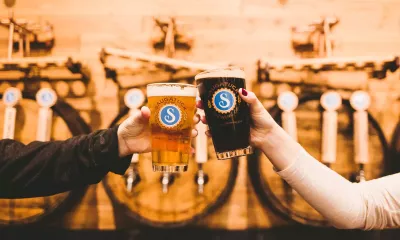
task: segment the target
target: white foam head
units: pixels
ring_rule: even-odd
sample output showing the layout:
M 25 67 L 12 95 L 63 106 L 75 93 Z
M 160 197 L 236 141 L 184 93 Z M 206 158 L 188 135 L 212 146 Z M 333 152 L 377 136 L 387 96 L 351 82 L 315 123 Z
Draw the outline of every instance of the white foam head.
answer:
M 148 97 L 159 96 L 181 96 L 196 97 L 197 91 L 197 89 L 195 85 L 188 84 L 174 83 L 153 83 L 155 84 L 151 84 L 147 85 L 147 95 Z
M 205 71 L 204 71 L 200 73 L 195 76 L 195 80 L 197 80 L 207 78 L 224 78 L 228 77 L 235 78 L 241 78 L 245 79 L 245 73 L 241 68 L 237 67 L 226 67 L 224 68 L 218 68 Z

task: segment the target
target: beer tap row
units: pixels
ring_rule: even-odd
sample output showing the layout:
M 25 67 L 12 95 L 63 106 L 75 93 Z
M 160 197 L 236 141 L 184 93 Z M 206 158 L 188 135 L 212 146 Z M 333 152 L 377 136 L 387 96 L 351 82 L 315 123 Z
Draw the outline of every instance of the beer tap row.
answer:
M 364 166 L 368 161 L 368 118 L 367 111 L 371 102 L 369 94 L 364 91 L 354 91 L 350 98 L 350 104 L 354 111 L 353 115 L 354 123 L 354 132 L 353 137 L 355 154 L 354 155 L 354 161 L 359 165 L 359 171 L 357 175 L 357 181 L 365 181 Z M 336 162 L 337 145 L 338 117 L 337 110 L 342 106 L 342 98 L 340 94 L 334 91 L 330 91 L 323 93 L 320 99 L 320 103 L 324 110 L 322 117 L 322 127 L 321 131 L 322 137 L 321 160 L 327 167 Z M 297 131 L 295 111 L 294 111 L 298 105 L 298 98 L 294 92 L 287 91 L 280 94 L 278 98 L 277 103 L 282 112 L 282 127 L 291 137 L 297 141 Z

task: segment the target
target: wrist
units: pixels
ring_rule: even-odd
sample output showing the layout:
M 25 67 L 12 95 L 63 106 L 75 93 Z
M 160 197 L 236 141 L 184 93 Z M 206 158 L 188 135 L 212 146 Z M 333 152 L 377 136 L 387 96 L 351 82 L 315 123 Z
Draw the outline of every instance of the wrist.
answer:
M 268 158 L 272 163 L 277 170 L 282 170 L 289 166 L 296 158 L 299 152 L 302 148 L 300 144 L 298 143 L 290 136 L 277 124 L 265 135 L 263 143 L 260 149 Z
M 119 125 L 117 133 L 118 145 L 118 151 L 119 157 L 124 157 L 128 155 L 129 155 L 129 150 L 124 139 L 121 135 L 123 135 L 120 132 L 120 127 Z

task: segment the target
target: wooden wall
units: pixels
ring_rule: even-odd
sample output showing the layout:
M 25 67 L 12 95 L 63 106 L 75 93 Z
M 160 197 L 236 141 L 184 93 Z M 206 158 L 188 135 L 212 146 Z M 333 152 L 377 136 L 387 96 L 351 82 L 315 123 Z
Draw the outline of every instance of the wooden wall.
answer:
M 91 124 L 93 130 L 107 127 L 118 112 L 117 86 L 110 80 L 105 78 L 103 67 L 99 61 L 98 52 L 102 46 L 118 47 L 147 52 L 153 52 L 149 40 L 154 32 L 153 16 L 176 16 L 194 38 L 194 46 L 190 52 L 179 54 L 180 57 L 201 62 L 212 62 L 229 61 L 245 67 L 250 88 L 256 76 L 256 61 L 260 56 L 294 58 L 294 54 L 290 46 L 290 26 L 309 24 L 313 20 L 325 15 L 336 15 L 341 21 L 332 33 L 336 44 L 334 55 L 341 56 L 400 54 L 400 0 L 288 0 L 284 1 L 270 0 L 205 0 L 201 1 L 155 0 L 140 1 L 120 0 L 47 0 L 16 0 L 15 17 L 44 20 L 54 24 L 56 36 L 56 45 L 51 54 L 57 56 L 74 55 L 83 60 L 91 70 L 92 78 L 89 96 L 82 99 L 68 99 L 69 102 L 82 112 L 82 116 Z M 213 214 L 200 221 L 196 226 L 205 226 L 213 228 L 234 229 L 261 228 L 285 225 L 285 222 L 260 205 L 247 176 L 246 161 L 240 161 L 239 175 L 233 192 L 227 203 Z M 90 186 L 81 203 L 51 224 L 73 229 L 116 229 L 113 209 L 110 199 L 106 196 L 103 185 Z M 400 106 L 398 99 L 400 91 L 399 72 L 388 76 L 385 81 L 371 80 L 369 84 L 373 100 L 372 111 L 379 121 L 389 140 L 399 118 Z M 6 56 L 7 31 L 0 29 L 0 56 Z M 7 17 L 7 9 L 2 6 L 0 10 L 2 16 Z M 96 117 L 86 114 L 87 111 L 96 111 Z

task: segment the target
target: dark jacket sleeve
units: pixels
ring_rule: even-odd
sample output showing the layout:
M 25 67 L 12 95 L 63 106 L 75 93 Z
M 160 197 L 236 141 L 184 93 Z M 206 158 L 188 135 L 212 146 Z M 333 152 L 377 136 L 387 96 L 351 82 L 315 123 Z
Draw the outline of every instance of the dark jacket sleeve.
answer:
M 40 142 L 36 141 L 26 145 L 16 141 L 7 139 L 0 141 L 0 198 L 22 198 L 42 196 L 46 196 L 71 190 L 91 184 L 98 183 L 107 173 L 111 171 L 118 174 L 123 174 L 130 164 L 131 155 L 120 159 L 118 149 L 117 127 L 104 130 L 100 130 L 87 135 L 76 136 L 64 141 Z

